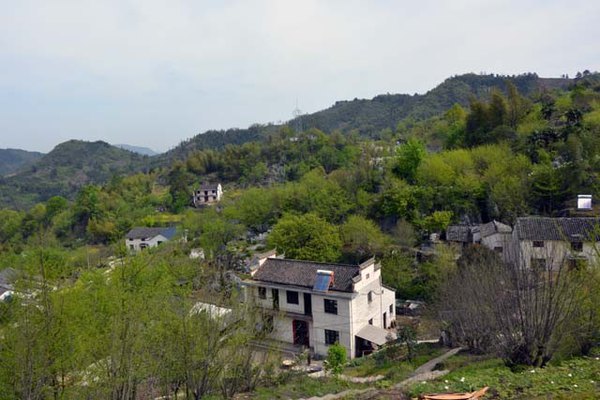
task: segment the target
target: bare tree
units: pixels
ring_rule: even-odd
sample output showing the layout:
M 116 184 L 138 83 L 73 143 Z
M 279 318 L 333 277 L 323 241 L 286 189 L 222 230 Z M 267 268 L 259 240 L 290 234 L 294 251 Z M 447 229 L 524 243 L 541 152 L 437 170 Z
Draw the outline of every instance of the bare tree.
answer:
M 497 352 L 510 365 L 522 364 L 542 367 L 552 358 L 565 336 L 569 323 L 582 308 L 583 304 L 579 295 L 584 281 L 582 271 L 570 268 L 569 262 L 554 262 L 555 254 L 546 254 L 545 262 L 531 266 L 522 259 L 512 264 L 503 263 L 496 254 L 482 247 L 474 247 L 466 252 L 461 260 L 442 285 L 439 310 L 453 340 L 483 352 Z

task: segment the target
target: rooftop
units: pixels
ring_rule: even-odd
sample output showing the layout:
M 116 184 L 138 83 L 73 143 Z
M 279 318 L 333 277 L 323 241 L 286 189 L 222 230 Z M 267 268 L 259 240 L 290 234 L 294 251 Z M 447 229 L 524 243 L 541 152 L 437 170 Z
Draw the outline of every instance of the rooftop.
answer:
M 582 241 L 600 241 L 600 219 L 591 217 L 559 218 L 537 217 L 525 217 L 523 218 L 518 218 L 515 227 L 516 236 L 520 240 L 546 240 L 567 241 L 575 239 Z
M 253 277 L 254 280 L 259 281 L 285 285 L 291 285 L 313 289 L 317 275 L 317 270 L 325 270 L 332 271 L 334 276 L 333 283 L 329 290 L 343 292 L 353 292 L 353 278 L 359 275 L 361 266 L 357 265 L 340 264 L 298 260 L 268 258 L 256 271 Z
M 512 233 L 512 228 L 508 225 L 504 224 L 495 220 L 488 223 L 480 225 L 480 233 L 482 237 L 486 237 L 491 235 L 495 233 Z
M 142 227 L 135 227 L 128 232 L 126 236 L 127 239 L 140 239 L 151 238 L 156 236 L 161 235 L 168 239 L 172 239 L 177 231 L 175 227 L 160 228 Z

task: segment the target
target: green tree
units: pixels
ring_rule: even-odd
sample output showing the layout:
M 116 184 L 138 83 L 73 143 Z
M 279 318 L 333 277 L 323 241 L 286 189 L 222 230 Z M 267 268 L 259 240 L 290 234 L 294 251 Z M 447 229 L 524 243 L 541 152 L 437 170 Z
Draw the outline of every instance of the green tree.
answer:
M 388 241 L 377 225 L 372 221 L 358 215 L 354 215 L 349 217 L 347 221 L 341 226 L 340 231 L 341 237 L 343 244 L 343 250 L 348 261 L 353 262 L 361 262 L 367 257 L 381 252 Z
M 344 366 L 347 361 L 347 353 L 345 347 L 336 342 L 336 343 L 328 347 L 328 352 L 326 362 L 326 369 L 335 375 L 339 375 L 343 370 Z
M 298 259 L 328 262 L 333 262 L 338 261 L 341 255 L 341 251 L 342 243 L 337 228 L 313 213 L 309 213 L 302 215 L 285 215 L 277 222 L 268 238 L 268 243 L 270 247 L 274 247 L 280 252 L 285 253 L 286 257 Z
M 414 182 L 417 169 L 425 156 L 426 152 L 424 144 L 418 140 L 411 138 L 397 149 L 397 159 L 394 168 L 394 172 L 403 178 L 410 182 Z

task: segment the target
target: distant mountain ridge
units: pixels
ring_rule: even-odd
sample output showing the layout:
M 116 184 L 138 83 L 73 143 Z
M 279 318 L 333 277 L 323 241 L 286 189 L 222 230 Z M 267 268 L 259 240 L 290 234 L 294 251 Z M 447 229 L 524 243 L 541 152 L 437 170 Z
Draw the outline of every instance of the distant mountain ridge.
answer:
M 359 99 L 338 101 L 327 109 L 303 115 L 286 123 L 292 126 L 300 125 L 305 129 L 316 128 L 326 132 L 340 130 L 343 134 L 354 130 L 363 136 L 369 136 L 386 128 L 395 129 L 398 123 L 407 118 L 421 119 L 431 117 L 444 112 L 457 103 L 467 107 L 471 98 L 482 98 L 488 96 L 493 87 L 505 91 L 507 81 L 512 82 L 523 96 L 531 96 L 544 90 L 564 89 L 575 81 L 567 78 L 540 78 L 535 72 L 514 76 L 505 76 L 492 74 L 486 75 L 469 73 L 448 78 L 438 86 L 423 94 L 392 94 L 378 95 L 371 99 Z M 247 142 L 266 139 L 271 133 L 276 132 L 280 126 L 271 124 L 265 125 L 256 124 L 246 129 L 213 130 L 202 133 L 182 142 L 176 147 L 158 156 L 159 163 L 164 164 L 176 159 L 183 159 L 192 152 L 210 148 L 217 149 L 229 144 L 242 144 Z
M 17 208 L 23 208 L 57 195 L 72 198 L 85 184 L 104 184 L 115 175 L 128 175 L 138 172 L 147 171 L 150 158 L 118 148 L 102 141 L 90 142 L 75 140 L 71 140 L 58 145 L 51 151 L 26 168 L 11 176 L 0 178 L 0 204 L 7 205 Z
M 23 167 L 39 159 L 43 156 L 43 153 L 27 151 L 19 149 L 0 149 L 0 177 L 14 173 Z
M 154 156 L 159 154 L 159 153 L 147 147 L 136 146 L 132 145 L 124 144 L 113 144 L 113 146 L 135 153 L 142 155 L 150 156 Z

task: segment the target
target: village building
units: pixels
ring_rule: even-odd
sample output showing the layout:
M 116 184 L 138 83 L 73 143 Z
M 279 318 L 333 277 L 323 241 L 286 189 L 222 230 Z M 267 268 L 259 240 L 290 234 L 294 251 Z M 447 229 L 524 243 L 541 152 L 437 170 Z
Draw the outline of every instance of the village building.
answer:
M 395 291 L 382 284 L 381 265 L 372 258 L 359 265 L 325 263 L 277 258 L 276 253 L 267 253 L 254 264 L 250 279 L 244 281 L 246 301 L 251 301 L 266 311 L 270 319 L 266 325 L 271 327 L 270 335 L 272 339 L 302 347 L 308 347 L 315 355 L 326 356 L 329 347 L 337 342 L 346 348 L 348 356 L 352 358 L 369 353 L 395 336 L 393 329 L 395 322 Z
M 566 263 L 569 267 L 579 267 L 597 261 L 600 241 L 600 219 L 595 217 L 550 218 L 546 217 L 524 217 L 517 219 L 512 237 L 513 237 L 514 256 L 512 261 L 529 268 L 542 268 L 557 269 Z
M 220 201 L 223 194 L 222 187 L 220 183 L 216 184 L 203 183 L 200 187 L 193 192 L 192 202 L 195 207 L 199 207 L 203 205 L 213 204 Z
M 176 227 L 161 228 L 135 227 L 127 233 L 125 241 L 127 249 L 131 251 L 139 251 L 143 249 L 157 246 L 162 243 L 173 239 L 176 233 Z
M 511 256 L 512 234 L 512 227 L 494 220 L 492 221 L 478 226 L 473 232 L 473 241 L 482 245 L 498 253 L 504 261 L 509 261 Z

